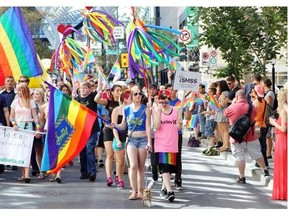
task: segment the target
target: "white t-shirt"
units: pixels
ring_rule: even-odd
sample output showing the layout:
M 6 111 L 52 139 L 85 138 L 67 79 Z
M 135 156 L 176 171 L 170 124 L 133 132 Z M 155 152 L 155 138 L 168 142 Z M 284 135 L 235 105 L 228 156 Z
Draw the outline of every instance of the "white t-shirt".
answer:
M 272 107 L 274 107 L 275 97 L 275 95 L 273 91 L 271 90 L 270 90 L 266 92 L 265 95 L 264 99 L 267 100 L 267 99 L 270 95 L 272 99 Z
M 31 122 L 33 121 L 32 116 L 32 109 L 35 108 L 36 108 L 36 106 L 33 100 L 30 100 L 30 109 L 26 108 L 22 103 L 20 98 L 16 98 L 18 99 L 14 99 L 11 105 L 11 109 L 12 107 L 15 111 L 15 117 L 14 117 L 16 122 Z

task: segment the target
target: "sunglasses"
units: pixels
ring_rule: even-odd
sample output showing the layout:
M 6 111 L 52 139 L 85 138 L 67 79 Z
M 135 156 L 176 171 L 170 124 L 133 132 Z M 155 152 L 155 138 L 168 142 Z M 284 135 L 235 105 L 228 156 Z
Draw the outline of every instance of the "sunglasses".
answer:
M 231 85 L 233 83 L 227 83 L 227 85 Z
M 166 105 L 170 102 L 166 101 L 163 101 L 158 103 L 165 105 Z
M 19 83 L 23 83 L 24 82 L 28 83 L 30 81 L 26 80 L 19 80 Z
M 132 94 L 134 95 L 132 96 L 139 96 L 137 95 L 141 96 L 143 95 L 140 91 L 139 93 L 137 92 Z

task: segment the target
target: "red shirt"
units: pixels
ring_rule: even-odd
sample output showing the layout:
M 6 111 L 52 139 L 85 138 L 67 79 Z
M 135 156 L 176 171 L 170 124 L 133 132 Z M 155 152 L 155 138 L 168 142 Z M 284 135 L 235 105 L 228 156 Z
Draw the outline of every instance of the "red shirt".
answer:
M 247 113 L 248 111 L 249 106 L 246 99 L 240 99 L 235 103 L 228 106 L 224 112 L 224 115 L 228 118 L 230 127 L 240 116 L 241 116 Z M 253 141 L 257 139 L 258 139 L 257 135 L 255 132 L 255 125 L 248 133 L 246 137 L 247 139 L 247 141 Z M 251 119 L 250 117 L 251 122 L 255 120 L 256 112 L 256 110 L 254 106 L 252 104 L 252 108 Z M 233 143 L 237 143 L 231 136 L 230 138 L 230 142 Z

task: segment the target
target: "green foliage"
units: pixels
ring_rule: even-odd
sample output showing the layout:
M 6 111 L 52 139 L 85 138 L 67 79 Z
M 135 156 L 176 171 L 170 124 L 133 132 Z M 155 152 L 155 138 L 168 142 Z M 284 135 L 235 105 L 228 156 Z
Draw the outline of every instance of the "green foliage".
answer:
M 225 77 L 233 74 L 238 80 L 242 78 L 245 73 L 259 73 L 265 75 L 266 71 L 265 65 L 270 62 L 274 58 L 279 57 L 279 51 L 287 42 L 287 7 L 263 7 L 259 8 L 255 7 L 211 7 L 205 8 L 203 7 L 199 9 L 199 15 L 196 19 L 191 21 L 193 23 L 199 21 L 200 28 L 203 29 L 203 34 L 200 34 L 200 44 L 219 49 L 222 53 L 222 57 L 227 63 L 227 67 L 218 71 L 217 77 Z

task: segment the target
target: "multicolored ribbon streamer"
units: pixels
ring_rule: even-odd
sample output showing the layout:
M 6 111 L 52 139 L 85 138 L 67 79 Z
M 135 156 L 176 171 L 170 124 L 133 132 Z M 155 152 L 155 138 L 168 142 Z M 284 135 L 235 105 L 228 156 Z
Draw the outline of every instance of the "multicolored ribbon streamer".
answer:
M 83 27 L 85 32 L 90 39 L 94 41 L 99 41 L 110 46 L 115 45 L 116 45 L 116 41 L 113 34 L 113 28 L 116 26 L 123 26 L 125 25 L 107 13 L 103 11 L 99 10 L 89 10 L 86 8 L 82 10 L 82 14 L 85 18 L 83 22 Z
M 155 30 L 159 30 L 166 31 L 176 34 L 180 34 L 180 31 L 160 26 L 146 25 L 139 19 L 134 17 L 134 18 L 128 25 L 126 29 L 126 35 L 128 35 L 127 42 L 127 47 L 129 59 L 129 66 L 131 78 L 135 77 L 134 71 L 138 72 L 144 78 L 144 73 L 142 72 L 149 70 L 153 65 L 157 66 L 161 63 L 163 63 L 172 70 L 176 70 L 169 62 L 170 56 L 178 56 L 182 48 L 178 45 L 171 39 L 155 31 Z M 174 48 L 179 51 L 173 52 Z

